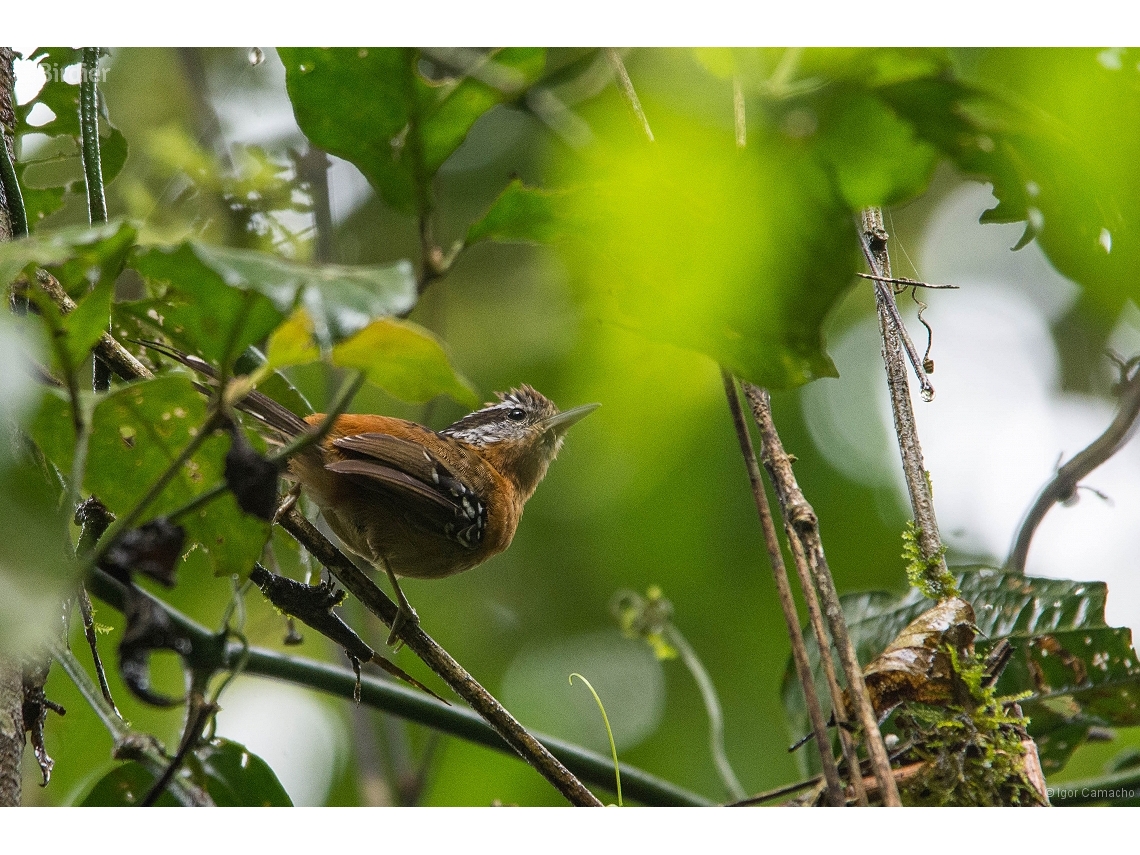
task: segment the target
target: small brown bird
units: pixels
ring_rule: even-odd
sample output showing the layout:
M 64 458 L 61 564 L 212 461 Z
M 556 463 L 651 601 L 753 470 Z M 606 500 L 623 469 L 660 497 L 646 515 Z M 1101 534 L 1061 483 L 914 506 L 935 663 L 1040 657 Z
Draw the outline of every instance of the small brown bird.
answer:
M 412 421 L 379 415 L 349 414 L 338 416 L 323 440 L 290 458 L 289 473 L 318 505 L 330 528 L 351 551 L 386 570 L 401 607 L 389 643 L 405 620 L 415 620 L 415 614 L 396 581 L 399 576 L 428 579 L 444 577 L 470 569 L 510 546 L 524 507 L 560 449 L 567 429 L 600 406 L 592 403 L 560 413 L 556 405 L 530 386 L 522 385 L 438 432 Z M 323 422 L 322 413 L 302 418 L 256 390 L 237 404 L 289 441 Z M 214 369 L 198 359 L 163 347 L 157 348 L 199 372 L 215 377 Z

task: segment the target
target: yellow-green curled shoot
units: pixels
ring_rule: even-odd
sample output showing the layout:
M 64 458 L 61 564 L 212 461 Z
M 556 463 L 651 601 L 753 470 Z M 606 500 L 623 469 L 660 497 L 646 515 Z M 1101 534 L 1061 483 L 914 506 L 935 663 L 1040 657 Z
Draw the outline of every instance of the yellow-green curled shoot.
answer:
M 609 741 L 615 771 L 617 802 L 619 807 L 623 806 L 622 799 L 620 772 L 615 743 L 612 732 L 604 706 L 599 696 L 588 679 L 576 672 L 569 676 L 570 685 L 573 685 L 573 681 L 576 676 L 583 681 L 593 696 L 602 716 Z

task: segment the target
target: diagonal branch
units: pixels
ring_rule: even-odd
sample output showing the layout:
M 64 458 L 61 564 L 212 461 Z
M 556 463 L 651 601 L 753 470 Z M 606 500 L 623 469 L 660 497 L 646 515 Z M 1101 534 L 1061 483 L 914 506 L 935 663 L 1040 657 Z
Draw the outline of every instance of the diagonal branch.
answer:
M 1030 544 L 1037 528 L 1053 505 L 1071 498 L 1080 481 L 1119 451 L 1131 436 L 1140 417 L 1140 369 L 1131 363 L 1122 367 L 1122 381 L 1120 387 L 1120 402 L 1117 414 L 1104 432 L 1088 446 L 1059 468 L 1056 475 L 1042 490 L 1028 512 L 1020 527 L 1006 565 L 1011 572 L 1024 573 Z
M 507 710 L 442 648 L 416 624 L 404 622 L 398 634 L 399 638 L 481 716 L 498 734 L 572 803 L 581 806 L 602 806 L 601 802 L 544 747 L 514 719 Z M 356 597 L 389 627 L 395 622 L 398 608 L 362 570 L 346 557 L 306 519 L 295 508 L 280 519 L 280 524 Z

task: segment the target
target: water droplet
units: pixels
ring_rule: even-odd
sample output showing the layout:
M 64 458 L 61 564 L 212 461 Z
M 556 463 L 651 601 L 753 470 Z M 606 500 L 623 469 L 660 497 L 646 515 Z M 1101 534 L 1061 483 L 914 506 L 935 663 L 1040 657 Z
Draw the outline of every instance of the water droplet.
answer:
M 928 383 L 921 388 L 920 394 L 923 401 L 928 403 L 934 400 L 935 396 L 935 389 Z
M 312 67 L 306 63 L 301 63 L 298 67 L 299 72 L 303 74 L 308 72 L 312 70 Z
M 248 60 L 251 67 L 256 67 L 264 62 L 264 52 L 258 47 L 254 47 L 249 50 L 248 56 Z
M 1034 207 L 1030 207 L 1027 212 L 1028 221 L 1035 233 L 1039 233 L 1043 229 L 1044 223 L 1044 216 L 1040 209 Z
M 1106 253 L 1111 253 L 1112 247 L 1112 233 L 1106 228 L 1102 228 L 1100 231 L 1098 242 L 1105 251 Z
M 1027 182 L 1025 187 L 1026 193 L 1030 198 L 1034 199 L 1038 197 L 1040 193 L 1040 186 L 1034 181 L 1031 180 Z

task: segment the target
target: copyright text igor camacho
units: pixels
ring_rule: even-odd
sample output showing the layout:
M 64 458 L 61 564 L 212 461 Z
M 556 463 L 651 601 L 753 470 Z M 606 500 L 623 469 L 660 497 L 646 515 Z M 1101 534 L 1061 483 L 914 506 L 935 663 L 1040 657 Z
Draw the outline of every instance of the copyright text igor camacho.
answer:
M 1079 788 L 1049 787 L 1046 792 L 1050 800 L 1063 800 L 1077 798 L 1092 800 L 1114 800 L 1136 798 L 1140 791 L 1126 788 L 1104 789 L 1096 789 L 1087 787 Z

